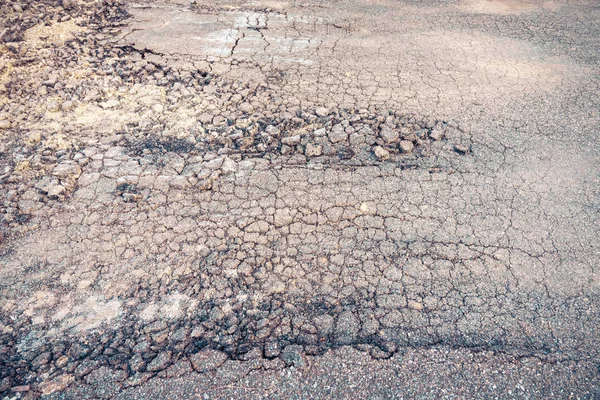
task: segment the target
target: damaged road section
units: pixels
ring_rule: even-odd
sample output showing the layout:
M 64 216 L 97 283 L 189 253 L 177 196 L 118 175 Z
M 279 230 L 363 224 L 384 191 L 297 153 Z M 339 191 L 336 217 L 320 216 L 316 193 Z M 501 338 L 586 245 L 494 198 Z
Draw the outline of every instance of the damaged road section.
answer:
M 304 18 L 291 11 L 181 5 L 167 9 L 203 21 L 201 53 L 174 54 L 160 48 L 127 42 L 148 37 L 154 29 L 175 29 L 167 25 L 131 32 L 125 6 L 119 2 L 47 1 L 2 6 L 2 44 L 0 48 L 0 190 L 0 394 L 110 398 L 192 374 L 200 381 L 214 375 L 228 394 L 247 395 L 225 381 L 238 373 L 238 382 L 257 373 L 256 383 L 268 394 L 274 389 L 266 382 L 273 371 L 332 370 L 329 363 L 361 357 L 404 376 L 411 362 L 429 363 L 434 357 L 476 375 L 468 366 L 472 360 L 488 366 L 490 356 L 510 365 L 517 360 L 532 362 L 506 374 L 532 376 L 557 364 L 561 381 L 589 382 L 599 360 L 598 235 L 598 169 L 582 149 L 575 156 L 567 145 L 547 158 L 548 141 L 513 129 L 483 131 L 461 114 L 448 119 L 449 110 L 473 108 L 474 101 L 447 108 L 439 91 L 422 87 L 413 95 L 412 82 L 433 80 L 415 78 L 414 69 L 395 73 L 395 84 L 355 75 L 360 64 L 336 64 L 336 45 L 353 31 L 345 18 Z M 528 79 L 523 61 L 509 78 L 550 93 L 539 81 L 545 70 Z M 278 41 L 273 33 L 289 31 L 328 40 Z M 224 39 L 228 52 L 210 55 L 206 41 Z M 487 81 L 477 70 L 452 72 L 451 77 Z M 208 34 L 238 23 L 242 36 Z M 339 82 L 344 94 L 336 105 L 336 89 L 325 90 L 328 81 Z M 323 52 L 322 42 L 332 46 L 328 62 L 314 55 Z M 136 6 L 137 18 L 156 5 Z M 503 103 L 512 94 L 498 84 Z M 305 78 L 314 73 L 320 76 L 311 87 Z M 332 378 L 321 372 L 323 385 Z M 366 79 L 376 85 L 355 84 Z

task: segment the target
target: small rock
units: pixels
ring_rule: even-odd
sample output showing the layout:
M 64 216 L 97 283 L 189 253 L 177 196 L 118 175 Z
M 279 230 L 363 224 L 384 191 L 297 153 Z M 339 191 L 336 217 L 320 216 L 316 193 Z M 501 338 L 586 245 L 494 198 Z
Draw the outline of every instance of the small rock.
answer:
M 46 105 L 46 109 L 51 112 L 58 112 L 60 109 L 60 105 L 54 100 L 49 100 Z
M 462 155 L 464 155 L 470 152 L 469 146 L 468 148 L 467 146 L 460 144 L 458 144 L 454 146 L 454 151 Z
M 403 140 L 400 143 L 400 148 L 403 154 L 404 153 L 408 154 L 411 153 L 414 149 L 414 145 L 411 141 Z
M 325 335 L 329 335 L 332 329 L 333 329 L 334 323 L 335 321 L 333 317 L 329 315 L 320 315 L 314 319 L 314 324 L 318 330 L 319 334 L 319 335 L 323 336 Z
M 328 136 L 330 141 L 333 143 L 336 143 L 347 140 L 348 136 L 349 135 L 345 132 L 344 127 L 340 124 L 336 124 L 332 129 Z
M 78 176 L 81 172 L 81 167 L 76 163 L 72 163 L 66 162 L 57 165 L 54 169 L 52 173 L 56 176 L 60 178 L 67 177 L 71 175 L 76 175 Z
M 443 138 L 444 134 L 444 132 L 440 129 L 433 129 L 429 134 L 429 136 L 432 140 L 437 141 L 441 140 Z
M 318 128 L 320 129 L 316 129 L 313 133 L 315 137 L 321 137 L 326 135 L 326 129 L 324 128 Z
M 47 193 L 50 198 L 57 198 L 60 196 L 65 194 L 66 190 L 64 186 L 60 185 L 54 185 L 49 188 Z
M 5 130 L 10 128 L 11 126 L 11 122 L 7 120 L 1 120 L 0 123 L 0 130 Z
M 238 107 L 239 110 L 245 113 L 253 113 L 251 112 L 255 109 L 254 108 L 250 103 L 245 102 L 245 103 L 240 104 Z
M 146 364 L 140 354 L 135 354 L 129 361 L 129 365 L 132 370 L 133 371 L 138 372 L 143 371 L 144 367 L 145 368 Z
M 46 381 L 40 384 L 40 388 L 43 396 L 47 396 L 52 394 L 58 391 L 61 391 L 65 389 L 74 381 L 74 376 L 65 374 L 56 378 L 51 381 Z
M 306 156 L 311 157 L 317 157 L 322 155 L 322 146 L 320 145 L 316 145 L 309 143 L 306 147 L 305 152 Z
M 72 110 L 74 107 L 74 103 L 71 101 L 66 101 L 64 102 L 63 102 L 61 107 L 63 111 L 67 112 Z
M 289 209 L 278 209 L 275 211 L 274 218 L 274 223 L 276 227 L 279 227 L 288 225 L 292 223 L 293 221 L 293 216 L 290 211 Z
M 390 155 L 389 151 L 384 148 L 380 146 L 376 146 L 373 150 L 373 151 L 375 155 L 380 161 L 384 161 L 388 159 L 389 159 Z
M 205 161 L 204 167 L 205 167 L 210 170 L 216 170 L 220 168 L 222 166 L 224 159 L 223 157 L 219 157 L 215 158 L 206 162 Z
M 52 358 L 52 354 L 49 352 L 44 352 L 36 357 L 32 362 L 32 365 L 36 368 L 38 368 L 49 363 Z
M 264 353 L 265 357 L 269 358 L 273 358 L 278 357 L 281 353 L 281 348 L 278 342 L 270 342 L 265 345 L 264 349 Z
M 380 132 L 380 137 L 387 143 L 391 143 L 397 141 L 399 138 L 399 133 L 398 131 L 393 129 L 386 125 L 382 125 Z
M 119 101 L 115 99 L 110 99 L 109 101 L 103 102 L 98 105 L 104 109 L 110 109 L 118 106 L 119 105 Z
M 189 359 L 193 367 L 196 372 L 202 373 L 217 369 L 219 367 L 224 364 L 227 359 L 227 354 L 214 350 L 204 350 L 189 356 Z
M 122 196 L 125 202 L 136 202 L 142 199 L 141 195 L 134 193 L 123 193 Z
M 11 391 L 15 393 L 27 392 L 30 391 L 30 385 L 23 385 L 19 386 L 16 386 L 11 388 Z
M 346 345 L 351 344 L 355 341 L 359 331 L 360 325 L 359 321 L 353 313 L 349 311 L 341 313 L 335 326 L 335 338 L 338 343 Z
M 300 135 L 294 135 L 296 136 L 292 136 L 286 137 L 281 139 L 282 144 L 289 146 L 294 146 L 299 144 L 301 139 Z
M 61 355 L 56 361 L 55 364 L 58 368 L 62 368 L 67 365 L 68 361 L 69 361 L 69 357 L 65 355 Z
M 423 309 L 423 305 L 422 304 L 418 302 L 413 300 L 409 300 L 408 303 L 408 308 L 418 311 L 420 311 Z
M 5 237 L 3 233 L 1 231 L 0 234 L 0 245 L 2 245 L 4 243 Z
M 315 114 L 319 117 L 326 117 L 330 113 L 329 109 L 322 107 L 320 107 L 315 110 Z
M 148 364 L 147 369 L 149 371 L 159 371 L 164 369 L 170 364 L 171 360 L 172 354 L 169 350 L 165 352 L 160 353 Z
M 207 124 L 211 123 L 213 117 L 211 114 L 207 113 L 201 113 L 203 114 L 199 115 L 198 120 L 200 122 L 203 124 Z
M 0 380 L 0 392 L 3 392 L 9 390 L 11 387 L 11 383 L 12 381 L 10 377 L 8 376 Z M 1 37 L 0 39 L 1 41 Z
M 233 173 L 237 171 L 237 164 L 235 161 L 228 157 L 224 157 L 223 164 L 222 162 L 221 169 L 224 174 L 228 174 Z
M 278 137 L 280 133 L 280 129 L 272 125 L 269 125 L 265 128 L 265 132 L 272 137 Z
M 291 366 L 298 368 L 305 366 L 304 358 L 302 354 L 303 350 L 302 346 L 296 345 L 287 345 L 281 353 L 280 358 L 284 361 L 286 365 Z
M 219 125 L 223 124 L 226 120 L 223 116 L 217 115 L 219 116 L 215 116 L 212 120 L 212 124 L 215 125 Z
M 28 137 L 25 141 L 25 143 L 29 146 L 33 146 L 41 141 L 42 137 L 41 132 L 39 131 L 35 131 L 31 133 L 30 133 Z M 1 130 L 1 125 L 0 128 Z

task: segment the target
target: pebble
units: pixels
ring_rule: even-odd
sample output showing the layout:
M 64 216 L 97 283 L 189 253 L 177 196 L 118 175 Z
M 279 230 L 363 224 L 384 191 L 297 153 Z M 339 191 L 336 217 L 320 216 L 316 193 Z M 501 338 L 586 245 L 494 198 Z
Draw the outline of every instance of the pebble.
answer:
M 296 368 L 300 368 L 305 366 L 305 361 L 303 355 L 303 350 L 302 346 L 298 345 L 287 345 L 282 351 L 280 357 L 285 363 L 288 366 L 292 366 Z
M 378 160 L 383 161 L 389 159 L 390 155 L 389 151 L 384 148 L 380 146 L 375 146 L 377 147 L 374 147 L 373 151 Z
M 278 342 L 270 342 L 265 345 L 264 350 L 265 357 L 270 358 L 278 357 L 281 353 L 281 348 Z
M 52 354 L 49 352 L 44 352 L 39 355 L 32 361 L 32 365 L 37 368 L 38 368 L 49 363 L 52 358 Z
M 335 326 L 335 337 L 337 342 L 341 344 L 351 344 L 355 341 L 359 331 L 360 325 L 359 321 L 354 314 L 350 311 L 345 311 L 339 315 L 337 322 Z
M 413 149 L 414 151 L 414 146 L 413 142 L 405 140 L 402 140 L 400 143 L 400 149 L 402 152 L 403 153 L 407 154 L 412 153 Z
M 66 101 L 64 102 L 63 102 L 61 107 L 63 111 L 67 112 L 72 110 L 74 107 L 74 103 L 71 101 Z
M 282 144 L 289 146 L 294 146 L 299 144 L 301 139 L 302 138 L 298 135 L 296 135 L 287 137 L 281 139 Z
M 60 106 L 56 101 L 52 100 L 51 100 L 47 102 L 46 109 L 51 112 L 56 112 L 60 111 Z
M 399 132 L 396 130 L 384 124 L 381 128 L 380 132 L 380 136 L 387 144 L 397 141 L 399 138 Z
M 48 196 L 51 198 L 56 198 L 60 196 L 65 194 L 66 190 L 64 186 L 60 185 L 54 185 L 56 186 L 51 186 L 48 190 Z
M 315 113 L 317 116 L 322 118 L 327 116 L 328 114 L 329 116 L 330 111 L 329 109 L 322 107 L 320 107 L 315 110 Z
M 167 352 L 162 352 L 157 355 L 147 366 L 147 370 L 154 372 L 162 370 L 169 366 L 171 362 L 172 353 L 169 351 L 165 351 Z
M 326 129 L 324 128 L 319 128 L 314 131 L 313 134 L 316 137 L 321 137 L 326 135 Z
M 309 143 L 306 147 L 305 152 L 306 156 L 311 157 L 317 157 L 322 155 L 322 146 Z
M 348 136 L 348 135 L 345 131 L 343 126 L 340 124 L 336 124 L 332 129 L 328 136 L 330 141 L 333 143 L 336 143 L 341 142 L 347 140 Z
M 458 153 L 459 154 L 464 155 L 470 152 L 469 146 L 468 148 L 467 146 L 460 144 L 456 144 L 454 147 L 454 151 Z
M 413 300 L 409 300 L 408 303 L 408 308 L 418 311 L 420 311 L 423 309 L 423 305 L 422 304 L 418 302 Z
M 225 353 L 214 350 L 203 350 L 199 352 L 188 357 L 193 367 L 196 372 L 202 373 L 217 369 L 219 367 L 224 364 L 227 359 L 227 355 Z
M 436 141 L 440 141 L 444 136 L 444 132 L 440 129 L 435 129 L 430 132 L 429 136 L 432 140 Z
M 56 176 L 60 178 L 64 178 L 73 175 L 79 175 L 81 172 L 81 167 L 76 163 L 66 162 L 57 165 L 54 169 L 52 173 Z
M 223 162 L 221 166 L 221 170 L 224 174 L 228 174 L 233 173 L 237 171 L 237 163 L 229 157 L 224 157 Z
M 19 393 L 26 392 L 30 391 L 30 385 L 19 385 L 21 386 L 16 386 L 11 388 L 11 391 L 15 393 Z
M 249 103 L 245 102 L 245 103 L 240 104 L 238 108 L 241 111 L 248 114 L 251 113 L 254 109 L 254 107 Z

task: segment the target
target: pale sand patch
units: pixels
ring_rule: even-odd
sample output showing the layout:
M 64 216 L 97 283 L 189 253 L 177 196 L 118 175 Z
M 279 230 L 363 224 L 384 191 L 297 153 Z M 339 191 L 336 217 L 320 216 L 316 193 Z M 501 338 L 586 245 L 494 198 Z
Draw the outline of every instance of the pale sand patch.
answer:
M 27 30 L 24 36 L 27 45 L 31 47 L 37 47 L 51 43 L 55 45 L 62 45 L 69 40 L 74 39 L 79 34 L 85 31 L 86 29 L 76 24 L 75 20 L 71 20 L 64 22 L 60 22 L 47 26 L 43 24 L 39 24 Z

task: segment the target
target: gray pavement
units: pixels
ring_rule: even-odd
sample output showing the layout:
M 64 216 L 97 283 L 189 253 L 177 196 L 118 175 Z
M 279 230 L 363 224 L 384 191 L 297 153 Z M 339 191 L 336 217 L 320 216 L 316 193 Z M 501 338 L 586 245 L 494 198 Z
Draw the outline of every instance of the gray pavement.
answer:
M 0 82 L 0 186 L 2 193 L 0 252 L 0 393 L 8 398 L 407 398 L 592 398 L 600 396 L 600 308 L 598 264 L 600 259 L 599 64 L 600 8 L 592 1 L 367 1 L 298 2 L 182 1 L 23 3 L 3 6 Z

